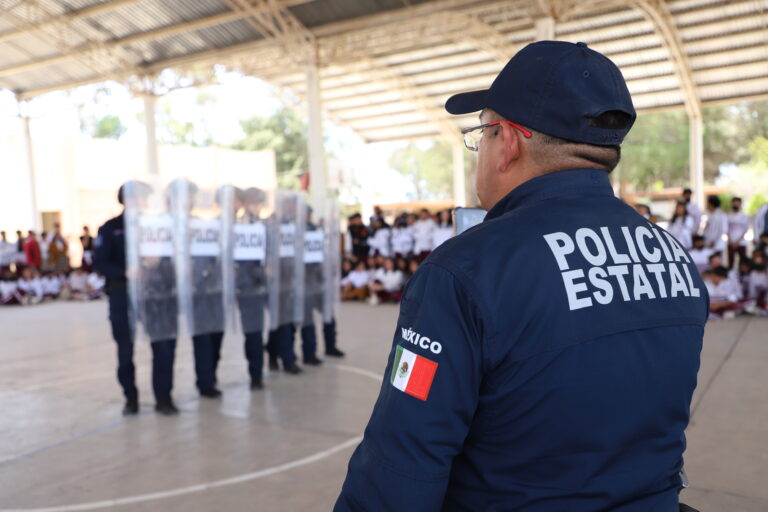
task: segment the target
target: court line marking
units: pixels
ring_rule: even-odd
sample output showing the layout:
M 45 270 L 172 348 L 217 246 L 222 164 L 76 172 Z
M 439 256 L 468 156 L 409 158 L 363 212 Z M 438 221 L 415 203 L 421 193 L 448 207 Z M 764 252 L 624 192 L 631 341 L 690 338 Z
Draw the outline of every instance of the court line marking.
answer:
M 242 483 L 270 476 L 316 462 L 357 444 L 362 440 L 362 436 L 355 436 L 349 440 L 317 453 L 297 460 L 261 470 L 215 481 L 163 491 L 136 495 L 108 500 L 42 508 L 10 509 L 0 509 L 0 512 L 67 512 L 80 511 L 133 504 L 180 496 Z
M 167 490 L 93 502 L 37 508 L 24 508 L 0 509 L 0 512 L 72 512 L 98 509 L 146 502 L 186 495 L 238 484 L 263 478 L 311 464 L 358 444 L 364 436 L 358 435 L 330 448 L 296 460 L 268 468 L 231 477 L 194 485 Z M 334 368 L 367 377 L 377 381 L 382 379 L 381 375 L 361 368 L 339 364 L 329 364 L 328 367 Z

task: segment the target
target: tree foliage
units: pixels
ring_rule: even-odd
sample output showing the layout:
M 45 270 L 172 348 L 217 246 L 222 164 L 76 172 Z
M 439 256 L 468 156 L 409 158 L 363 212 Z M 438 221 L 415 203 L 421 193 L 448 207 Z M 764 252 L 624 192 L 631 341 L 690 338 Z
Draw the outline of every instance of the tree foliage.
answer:
M 244 137 L 232 145 L 234 149 L 255 151 L 259 150 L 272 149 L 275 153 L 278 183 L 281 187 L 298 188 L 298 176 L 303 172 L 308 172 L 308 159 L 307 138 L 308 129 L 306 121 L 299 113 L 292 109 L 282 108 L 269 117 L 253 117 L 239 122 L 244 133 Z
M 158 108 L 156 114 L 157 136 L 159 142 L 169 144 L 189 145 L 202 147 L 209 146 L 214 143 L 212 134 L 206 118 L 206 111 L 216 107 L 217 97 L 206 88 L 202 87 L 197 92 L 195 112 L 186 112 L 187 115 L 194 115 L 193 119 L 182 120 L 176 116 L 172 109 L 170 99 L 164 98 L 158 102 Z
M 394 151 L 389 160 L 389 166 L 397 171 L 410 180 L 414 188 L 413 199 L 419 200 L 426 199 L 447 199 L 452 197 L 453 185 L 453 156 L 451 144 L 442 140 L 426 147 L 412 142 L 403 148 Z M 464 155 L 465 159 L 465 171 L 469 176 L 474 167 L 474 160 L 470 152 L 466 151 Z
M 651 189 L 657 182 L 667 186 L 684 186 L 689 184 L 689 128 L 687 115 L 682 111 L 660 113 L 640 114 L 635 124 L 622 146 L 622 161 L 615 172 L 615 176 L 641 190 Z M 706 181 L 713 182 L 721 173 L 721 166 L 731 164 L 746 164 L 751 158 L 750 143 L 758 136 L 768 133 L 768 102 L 744 102 L 729 106 L 715 106 L 704 109 L 704 176 Z
M 127 128 L 119 117 L 115 115 L 106 115 L 102 117 L 94 120 L 89 120 L 81 119 L 81 130 L 95 138 L 105 138 L 118 139 L 126 132 Z

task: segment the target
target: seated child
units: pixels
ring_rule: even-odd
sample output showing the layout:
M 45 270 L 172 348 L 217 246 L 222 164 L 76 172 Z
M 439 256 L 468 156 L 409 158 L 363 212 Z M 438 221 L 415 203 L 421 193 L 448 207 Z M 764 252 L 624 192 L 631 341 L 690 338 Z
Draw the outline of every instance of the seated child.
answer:
M 369 289 L 370 275 L 364 262 L 360 261 L 356 265 L 354 270 L 349 273 L 346 277 L 341 280 L 341 300 L 356 300 L 363 301 L 368 297 Z

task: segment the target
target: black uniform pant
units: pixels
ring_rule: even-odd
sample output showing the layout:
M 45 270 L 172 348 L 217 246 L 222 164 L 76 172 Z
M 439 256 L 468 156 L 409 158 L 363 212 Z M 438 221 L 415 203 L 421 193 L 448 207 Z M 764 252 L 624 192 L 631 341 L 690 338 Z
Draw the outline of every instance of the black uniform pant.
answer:
M 126 400 L 136 400 L 138 396 L 138 391 L 135 384 L 135 368 L 133 362 L 133 346 L 128 315 L 128 299 L 126 290 L 111 290 L 109 294 L 109 318 L 111 325 L 113 337 L 117 344 L 117 354 L 118 358 L 117 377 Z
M 213 389 L 217 383 L 216 372 L 220 358 L 221 349 L 223 337 L 223 332 L 201 334 L 193 336 L 194 359 L 196 376 L 196 386 L 200 391 Z
M 248 369 L 251 380 L 259 381 L 262 380 L 263 356 L 264 349 L 263 344 L 262 331 L 257 331 L 255 332 L 245 333 L 245 342 L 244 346 L 246 358 L 248 362 Z
M 295 326 L 291 323 L 287 323 L 279 326 L 277 329 L 270 331 L 267 344 L 267 350 L 271 359 L 275 360 L 279 357 L 282 361 L 285 367 L 295 364 L 296 357 L 293 345 L 295 334 Z
M 138 391 L 135 384 L 135 367 L 133 363 L 133 354 L 134 350 L 128 315 L 128 297 L 125 289 L 111 289 L 109 295 L 109 315 L 113 336 L 117 344 L 118 362 L 117 377 L 127 400 L 136 400 L 138 396 Z M 173 368 L 175 356 L 176 339 L 167 340 L 153 340 L 151 344 L 153 355 L 153 369 L 152 380 L 154 394 L 157 402 L 170 401 L 173 384 Z
M 151 345 L 153 356 L 153 372 L 152 376 L 153 390 L 157 402 L 167 402 L 171 400 L 171 393 L 173 386 L 173 370 L 175 357 L 176 343 L 176 339 L 168 339 L 164 340 L 152 340 Z
M 303 326 L 301 330 L 302 348 L 302 352 L 304 360 L 315 357 L 317 349 L 317 338 L 314 324 Z M 336 348 L 336 324 L 334 318 L 329 322 L 323 324 L 323 335 L 325 347 L 325 351 L 328 352 Z

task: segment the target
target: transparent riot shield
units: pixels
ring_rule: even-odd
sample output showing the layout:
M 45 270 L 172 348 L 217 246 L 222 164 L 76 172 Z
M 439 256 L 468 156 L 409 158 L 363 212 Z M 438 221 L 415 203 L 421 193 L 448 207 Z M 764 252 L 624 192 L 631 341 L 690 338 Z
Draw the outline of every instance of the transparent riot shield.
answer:
M 238 189 L 234 191 L 235 214 L 233 228 L 232 260 L 234 265 L 234 290 L 239 320 L 236 324 L 243 334 L 260 333 L 265 331 L 265 315 L 270 304 L 269 298 L 278 296 L 276 273 L 278 258 L 277 245 L 268 241 L 268 226 L 273 213 L 273 193 L 257 188 L 249 188 L 244 190 Z M 275 245 L 270 255 L 268 245 Z M 275 308 L 278 301 L 273 301 Z
M 176 241 L 172 207 L 164 187 L 158 182 L 152 184 L 133 181 L 124 185 L 126 256 L 131 322 L 135 340 L 162 341 L 176 338 L 178 334 L 177 275 L 175 268 L 175 245 Z
M 335 201 L 328 201 L 325 207 L 325 213 L 322 224 L 325 234 L 323 248 L 324 253 L 323 266 L 323 306 L 322 311 L 324 323 L 329 323 L 335 319 L 340 298 L 341 250 L 341 242 L 339 204 Z
M 226 272 L 226 246 L 233 208 L 230 189 L 200 188 L 186 179 L 176 179 L 171 186 L 174 210 L 174 220 L 180 234 L 176 248 L 176 259 L 179 276 L 179 307 L 191 336 L 206 334 L 223 334 L 225 330 L 225 291 L 228 287 L 225 283 L 225 274 L 229 277 L 231 273 Z
M 307 214 L 304 237 L 304 262 L 305 266 L 304 317 L 302 325 L 307 326 L 313 325 L 315 312 L 322 314 L 325 286 L 325 274 L 324 270 L 325 252 L 325 235 L 322 217 L 315 219 L 311 208 L 307 208 Z
M 303 258 L 305 221 L 306 217 L 305 208 L 305 197 L 303 193 L 283 191 L 278 191 L 276 196 L 275 223 L 273 229 L 279 242 L 278 251 L 278 267 L 279 271 L 276 313 L 277 321 L 269 327 L 273 329 L 286 324 L 302 324 L 304 317 L 304 262 Z

